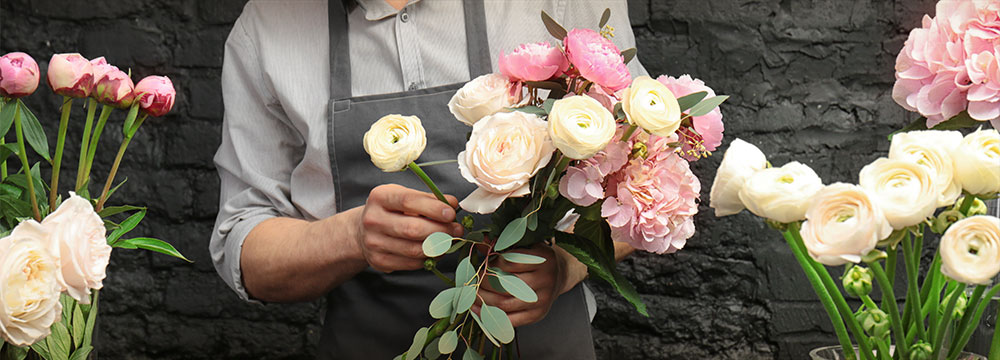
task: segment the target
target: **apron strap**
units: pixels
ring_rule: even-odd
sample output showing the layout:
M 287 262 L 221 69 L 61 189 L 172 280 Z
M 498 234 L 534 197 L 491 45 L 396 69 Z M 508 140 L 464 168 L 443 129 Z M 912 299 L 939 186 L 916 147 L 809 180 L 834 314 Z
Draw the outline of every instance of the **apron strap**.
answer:
M 467 45 L 467 54 L 470 77 L 471 80 L 481 75 L 492 73 L 492 66 L 490 49 L 487 34 L 485 13 L 483 0 L 464 0 L 463 4 Z

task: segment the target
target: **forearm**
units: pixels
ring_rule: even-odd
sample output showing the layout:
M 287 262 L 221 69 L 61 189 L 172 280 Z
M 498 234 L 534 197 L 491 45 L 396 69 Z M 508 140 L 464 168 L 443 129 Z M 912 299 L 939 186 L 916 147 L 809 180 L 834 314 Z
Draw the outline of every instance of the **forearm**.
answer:
M 587 266 L 582 263 L 563 249 L 556 246 L 555 250 L 558 257 L 562 262 L 563 266 L 563 273 L 565 277 L 563 288 L 559 292 L 560 295 L 570 290 L 587 277 L 588 273 Z M 614 242 L 615 252 L 615 261 L 619 262 L 635 250 L 632 246 L 621 242 Z

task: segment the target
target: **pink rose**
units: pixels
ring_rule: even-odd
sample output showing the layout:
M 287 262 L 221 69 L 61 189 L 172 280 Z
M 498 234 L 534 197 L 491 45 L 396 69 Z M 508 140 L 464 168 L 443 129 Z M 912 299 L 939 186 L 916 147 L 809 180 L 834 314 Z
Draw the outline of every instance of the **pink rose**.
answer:
M 89 96 L 94 81 L 93 68 L 92 64 L 85 58 L 77 53 L 71 53 L 69 54 L 54 54 L 50 60 L 47 71 L 47 80 L 50 87 L 57 94 L 77 98 L 85 98 Z
M 37 88 L 40 76 L 40 72 L 36 62 L 31 56 L 22 52 L 12 52 L 0 57 L 0 96 L 11 98 L 16 98 L 26 96 L 32 94 Z
M 703 116 L 691 117 L 694 133 L 687 131 L 680 131 L 684 138 L 682 142 L 682 156 L 689 161 L 694 161 L 699 158 L 689 154 L 693 151 L 701 151 L 710 152 L 715 151 L 722 141 L 724 128 L 721 111 L 718 107 Z M 716 96 L 714 90 L 706 86 L 703 81 L 693 78 L 689 75 L 683 75 L 679 78 L 662 75 L 656 79 L 668 88 L 673 94 L 679 98 L 694 93 L 703 91 L 707 92 L 706 99 Z
M 116 68 L 105 73 L 96 81 L 92 95 L 96 100 L 102 104 L 112 106 L 119 108 L 127 108 L 131 106 L 135 98 L 133 93 L 134 85 L 128 74 Z
M 147 76 L 138 83 L 135 88 L 136 97 L 141 109 L 150 116 L 159 117 L 164 115 L 172 109 L 176 92 L 170 79 L 165 76 Z
M 605 38 L 595 31 L 590 29 L 572 29 L 568 34 L 564 41 L 567 56 L 570 62 L 584 78 L 613 91 L 618 91 L 628 86 L 631 81 L 631 76 L 617 47 L 609 40 Z
M 88 201 L 70 191 L 70 197 L 53 212 L 44 218 L 41 224 L 49 233 L 50 238 L 58 248 L 62 276 L 59 280 L 62 287 L 70 296 L 84 304 L 90 303 L 90 289 L 101 289 L 103 284 L 112 249 L 107 243 L 105 235 L 106 231 L 103 221 Z
M 506 76 L 512 81 L 541 81 L 546 80 L 561 72 L 565 71 L 568 67 L 567 59 L 559 48 L 553 47 L 546 42 L 528 43 L 519 45 L 510 55 L 506 55 L 502 51 L 499 57 L 498 64 L 501 73 Z

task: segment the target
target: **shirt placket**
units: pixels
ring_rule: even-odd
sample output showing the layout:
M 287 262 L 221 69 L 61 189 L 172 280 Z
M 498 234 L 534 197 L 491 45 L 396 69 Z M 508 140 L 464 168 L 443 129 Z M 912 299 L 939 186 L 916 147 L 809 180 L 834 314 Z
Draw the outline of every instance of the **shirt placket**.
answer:
M 402 75 L 404 88 L 409 91 L 426 87 L 421 55 L 419 49 L 419 36 L 414 17 L 414 12 L 410 5 L 402 9 L 395 17 L 395 25 L 396 43 Z

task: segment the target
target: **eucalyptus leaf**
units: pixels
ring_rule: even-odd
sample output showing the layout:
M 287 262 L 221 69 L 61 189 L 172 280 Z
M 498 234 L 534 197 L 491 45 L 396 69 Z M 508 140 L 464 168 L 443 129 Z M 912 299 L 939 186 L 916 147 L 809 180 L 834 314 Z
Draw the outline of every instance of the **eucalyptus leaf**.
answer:
M 455 277 L 456 284 L 462 285 L 466 285 L 470 283 L 475 276 L 476 270 L 471 263 L 471 257 L 466 255 L 459 263 L 456 269 L 456 279 Z
M 702 91 L 689 94 L 677 99 L 680 111 L 682 112 L 687 110 L 691 108 L 696 105 L 704 99 L 708 94 L 706 91 Z
M 527 218 L 521 217 L 509 222 L 500 235 L 495 246 L 495 251 L 501 251 L 517 243 L 524 235 L 526 230 Z
M 483 356 L 471 348 L 467 348 L 463 355 L 462 360 L 484 360 Z
M 545 258 L 533 255 L 521 253 L 513 252 L 509 252 L 505 253 L 500 253 L 501 257 L 507 261 L 514 263 L 523 264 L 541 264 L 545 262 Z
M 537 295 L 523 280 L 514 275 L 499 275 L 497 278 L 507 292 L 519 300 L 529 303 L 533 303 L 538 300 Z
M 47 161 L 52 162 L 49 153 L 48 142 L 42 127 L 35 115 L 18 99 L 18 103 L 21 111 L 21 121 L 25 140 L 31 147 L 37 153 Z
M 548 113 L 543 109 L 537 106 L 530 105 L 526 106 L 513 108 L 506 108 L 513 111 L 518 111 L 536 115 L 539 116 L 546 116 Z
M 526 217 L 527 222 L 526 225 L 527 229 L 531 231 L 535 231 L 537 229 L 538 223 L 538 216 L 537 212 L 531 214 Z
M 463 241 L 457 241 L 444 253 L 446 254 L 450 254 L 456 252 L 461 249 L 466 245 L 468 244 L 467 242 Z
M 423 354 L 426 359 L 437 359 L 441 354 L 439 350 L 439 344 L 440 338 L 436 338 L 432 340 L 425 346 Z
M 717 107 L 730 97 L 722 94 L 722 96 L 717 96 L 703 100 L 696 105 L 691 108 L 689 112 L 689 116 L 693 117 L 698 116 L 702 116 L 707 114 Z
M 611 14 L 611 12 L 610 8 L 606 8 L 602 14 L 598 27 L 599 29 L 604 28 L 604 27 L 608 22 L 610 18 Z
M 546 114 L 552 113 L 551 112 L 553 107 L 556 100 L 552 98 L 551 98 L 544 100 L 540 107 L 544 110 Z
M 550 34 L 561 42 L 567 37 L 567 32 L 563 26 L 562 26 L 552 18 L 545 11 L 541 11 L 541 16 L 543 23 Z
M 440 354 L 449 354 L 453 353 L 456 349 L 458 344 L 458 337 L 456 331 L 452 330 L 447 332 L 446 332 L 440 337 L 440 341 L 438 343 L 438 350 Z
M 488 330 L 490 334 L 494 336 L 499 341 L 505 344 L 513 341 L 515 333 L 512 325 L 507 315 L 502 309 L 488 305 L 483 304 L 481 308 L 480 316 L 483 324 Z
M 637 49 L 635 48 L 631 48 L 621 51 L 621 55 L 623 58 L 624 63 L 627 64 L 635 57 L 637 53 Z
M 454 299 L 458 293 L 458 288 L 447 288 L 439 293 L 431 302 L 429 306 L 429 314 L 436 319 L 441 319 L 449 317 L 453 312 L 454 309 L 453 304 Z
M 484 325 L 480 317 L 474 312 L 470 312 L 470 314 L 483 331 L 483 333 L 486 337 L 493 345 L 499 348 L 500 344 Z
M 158 239 L 145 237 L 138 237 L 121 241 L 129 246 L 134 246 L 135 248 L 153 251 L 172 256 L 188 262 L 193 262 L 185 257 L 170 244 Z
M 415 333 L 412 344 L 406 353 L 406 356 L 404 356 L 404 360 L 416 359 L 420 359 L 421 350 L 425 344 L 427 337 L 429 329 L 426 327 L 422 327 Z
M 459 292 L 455 306 L 455 313 L 463 313 L 469 310 L 474 303 L 476 299 L 476 288 L 472 286 L 464 286 L 460 288 Z
M 451 246 L 454 238 L 450 235 L 442 232 L 436 232 L 429 235 L 422 243 L 423 254 L 429 257 L 435 257 L 440 256 L 447 252 Z
M 486 278 L 489 285 L 494 292 L 505 294 L 508 292 L 504 288 L 502 283 L 499 281 L 498 276 L 487 276 Z

